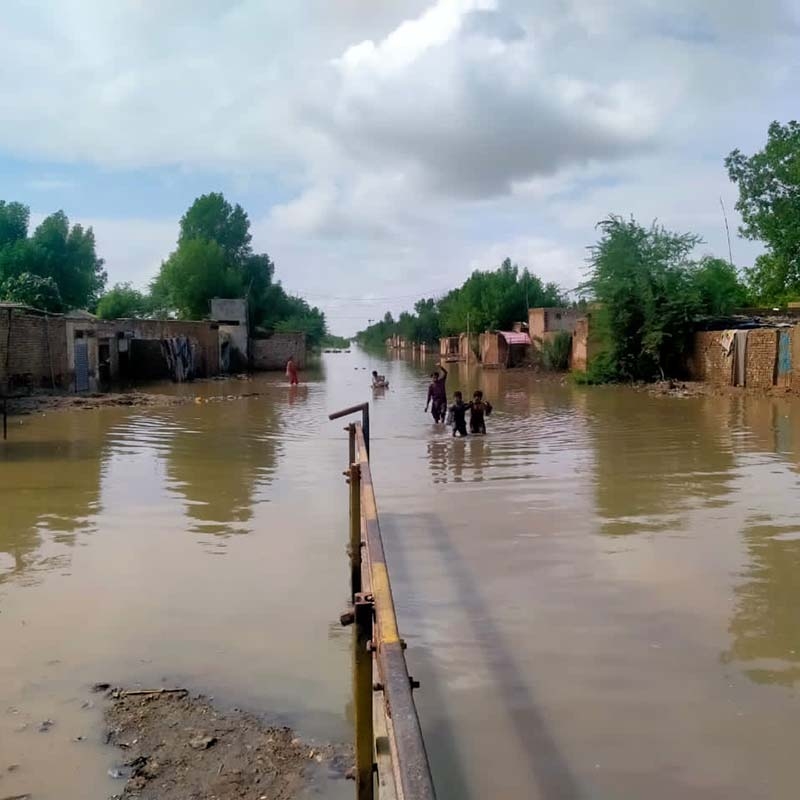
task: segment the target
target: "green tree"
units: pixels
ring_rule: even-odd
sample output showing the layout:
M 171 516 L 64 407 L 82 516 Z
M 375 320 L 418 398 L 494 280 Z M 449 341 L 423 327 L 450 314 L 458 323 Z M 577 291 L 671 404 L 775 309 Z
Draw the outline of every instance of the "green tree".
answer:
M 103 319 L 119 319 L 139 317 L 147 315 L 151 309 L 151 302 L 149 297 L 136 289 L 129 283 L 117 283 L 99 299 L 96 314 Z
M 8 202 L 0 200 L 0 251 L 27 238 L 30 213 L 28 207 L 18 202 Z
M 275 265 L 266 253 L 253 253 L 248 216 L 240 205 L 231 205 L 219 192 L 198 197 L 181 219 L 177 248 L 162 265 L 159 274 L 151 287 L 152 306 L 161 313 L 198 318 L 208 315 L 211 299 L 215 297 L 245 297 L 248 302 L 249 317 L 254 327 L 262 329 L 305 332 L 310 346 L 318 347 L 327 331 L 324 314 L 300 298 L 289 296 L 278 282 L 274 281 Z
M 591 249 L 589 279 L 584 287 L 601 306 L 596 318 L 605 350 L 604 356 L 596 360 L 595 369 L 605 373 L 594 377 L 606 380 L 647 380 L 681 371 L 695 317 L 702 309 L 693 277 L 695 269 L 688 256 L 700 240 L 696 235 L 673 233 L 655 224 L 646 229 L 632 219 L 611 216 L 599 223 L 602 239 Z
M 416 317 L 416 328 L 413 339 L 418 342 L 428 344 L 437 343 L 441 335 L 440 315 L 438 304 L 433 298 L 419 299 L 415 304 L 414 309 Z
M 728 262 L 722 259 L 707 256 L 701 260 L 693 271 L 692 278 L 700 308 L 703 313 L 710 316 L 726 316 L 736 309 L 744 307 L 748 304 L 749 298 L 747 288 L 742 282 L 736 268 Z
M 9 302 L 17 303 L 41 310 L 58 313 L 64 310 L 64 304 L 55 281 L 51 278 L 39 276 L 26 272 L 19 275 L 8 278 L 0 286 L 0 298 Z
M 497 270 L 491 271 L 475 271 L 459 289 L 452 290 L 439 302 L 441 334 L 454 335 L 468 330 L 475 331 L 510 329 L 514 323 L 527 320 L 529 307 L 561 306 L 566 302 L 557 286 L 551 283 L 546 284 L 526 269 L 520 272 L 519 267 L 506 258 Z
M 739 232 L 748 239 L 764 241 L 769 250 L 769 255 L 759 259 L 748 274 L 751 289 L 758 299 L 765 302 L 774 302 L 800 294 L 800 124 L 796 120 L 783 125 L 775 121 L 769 126 L 767 142 L 763 149 L 748 157 L 736 149 L 724 160 L 731 180 L 738 185 L 739 199 L 736 206 L 744 220 Z
M 36 274 L 45 277 L 51 277 L 57 284 L 65 305 L 69 308 L 93 308 L 105 284 L 107 277 L 103 267 L 103 260 L 97 257 L 95 240 L 92 228 L 84 229 L 79 223 L 72 226 L 63 210 L 46 217 L 36 229 L 31 239 Z
M 237 297 L 243 294 L 241 276 L 227 258 L 224 249 L 215 242 L 199 239 L 185 239 L 162 265 L 160 272 L 153 285 L 152 291 L 156 305 L 173 311 L 182 318 L 200 319 L 208 316 L 210 309 L 210 299 L 216 297 Z
M 250 222 L 247 214 L 239 204 L 231 205 L 221 193 L 209 193 L 196 199 L 181 219 L 179 245 L 185 242 L 201 240 L 214 242 L 222 249 L 229 263 L 242 265 L 252 253 L 251 245 Z
M 32 236 L 28 238 L 29 209 L 20 203 L 5 203 L 0 201 L 0 282 L 28 274 L 54 280 L 65 308 L 93 308 L 105 284 L 106 278 L 102 260 L 97 256 L 94 234 L 91 228 L 85 229 L 79 224 L 71 226 L 63 210 L 50 215 L 37 227 Z

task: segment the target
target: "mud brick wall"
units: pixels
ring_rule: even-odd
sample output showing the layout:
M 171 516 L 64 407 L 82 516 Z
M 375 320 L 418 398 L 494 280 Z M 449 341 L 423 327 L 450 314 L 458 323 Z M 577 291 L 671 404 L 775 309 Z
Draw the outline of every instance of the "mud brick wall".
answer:
M 253 340 L 251 344 L 253 364 L 253 368 L 257 370 L 283 370 L 289 357 L 293 357 L 299 369 L 304 369 L 306 361 L 306 338 L 304 333 L 274 333 L 270 338 Z
M 589 321 L 585 318 L 576 320 L 572 338 L 572 349 L 571 353 L 570 366 L 573 371 L 586 372 L 589 360 Z
M 716 385 L 730 385 L 732 373 L 732 358 L 726 354 L 720 343 L 723 331 L 705 331 L 695 333 L 693 351 L 688 362 L 688 374 L 693 380 L 704 381 Z
M 119 332 L 132 333 L 134 339 L 159 340 L 184 336 L 192 340 L 199 353 L 199 361 L 196 366 L 199 375 L 209 377 L 219 374 L 219 327 L 214 323 L 202 321 L 126 319 L 97 324 L 97 337 L 114 336 Z
M 778 329 L 758 329 L 748 332 L 746 359 L 746 376 L 745 385 L 750 388 L 768 388 L 775 385 L 778 347 Z
M 69 384 L 69 370 L 66 341 L 66 327 L 64 318 L 22 314 L 13 310 L 10 319 L 11 328 L 9 341 L 9 315 L 7 310 L 0 308 L 0 390 L 6 387 L 12 392 L 28 389 L 51 388 L 51 363 L 52 377 L 57 388 L 67 388 Z

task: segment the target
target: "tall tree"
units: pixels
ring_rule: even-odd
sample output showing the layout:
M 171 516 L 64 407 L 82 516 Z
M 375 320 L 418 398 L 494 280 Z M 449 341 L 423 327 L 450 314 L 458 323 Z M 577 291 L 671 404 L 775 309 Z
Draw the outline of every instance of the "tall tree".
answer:
M 197 318 L 207 316 L 212 297 L 243 297 L 247 299 L 250 320 L 254 327 L 273 330 L 305 331 L 310 346 L 318 346 L 326 332 L 325 316 L 319 309 L 310 307 L 304 300 L 287 295 L 280 284 L 274 281 L 275 266 L 267 253 L 253 253 L 248 216 L 240 205 L 232 205 L 220 193 L 211 193 L 197 198 L 181 219 L 177 248 L 162 264 L 161 269 L 151 288 L 152 301 L 155 309 L 185 317 Z
M 694 266 L 688 257 L 700 240 L 696 235 L 675 233 L 655 224 L 645 228 L 632 219 L 610 216 L 599 223 L 601 239 L 591 250 L 589 280 L 584 287 L 601 306 L 596 318 L 605 350 L 602 358 L 596 360 L 595 369 L 605 373 L 597 376 L 604 380 L 646 380 L 679 372 L 683 368 L 682 359 L 688 347 L 693 322 L 701 307 L 693 277 Z
M 215 242 L 199 239 L 183 240 L 177 250 L 164 262 L 152 288 L 154 303 L 161 308 L 171 309 L 183 318 L 198 319 L 207 317 L 210 309 L 210 299 L 216 297 L 240 297 L 243 292 L 241 277 L 226 257 L 225 250 Z
M 18 202 L 8 202 L 0 200 L 0 250 L 27 238 L 30 213 L 28 207 Z
M 209 193 L 196 199 L 181 219 L 179 245 L 187 241 L 200 240 L 215 242 L 223 251 L 227 259 L 233 264 L 242 264 L 252 252 L 249 217 L 239 204 L 231 205 L 221 193 Z
M 0 282 L 27 274 L 53 279 L 65 308 L 93 308 L 106 282 L 103 260 L 97 256 L 94 234 L 91 228 L 85 229 L 79 224 L 71 226 L 63 210 L 48 216 L 36 229 L 31 237 L 27 237 L 29 214 L 28 208 L 18 203 L 0 203 Z
M 741 214 L 743 222 L 739 232 L 746 238 L 763 241 L 769 249 L 768 257 L 759 258 L 748 274 L 751 287 L 761 300 L 773 302 L 800 295 L 800 124 L 795 120 L 783 125 L 775 121 L 769 126 L 766 146 L 749 157 L 736 149 L 724 160 L 731 180 L 738 185 L 739 199 L 736 206 Z

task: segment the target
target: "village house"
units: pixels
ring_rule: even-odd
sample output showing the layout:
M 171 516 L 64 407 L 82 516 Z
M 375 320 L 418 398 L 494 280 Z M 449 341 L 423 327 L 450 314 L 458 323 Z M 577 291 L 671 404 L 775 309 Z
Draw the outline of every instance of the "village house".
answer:
M 480 357 L 482 365 L 487 368 L 506 368 L 519 366 L 525 362 L 530 356 L 531 339 L 528 333 L 523 331 L 488 331 L 481 334 L 479 338 Z
M 213 314 L 220 320 L 130 319 L 102 320 L 85 311 L 52 314 L 14 303 L 0 303 L 0 388 L 5 395 L 41 390 L 80 392 L 106 392 L 113 387 L 166 379 L 180 381 L 213 376 L 251 366 L 255 369 L 282 369 L 291 354 L 302 369 L 306 359 L 306 338 L 304 333 L 283 332 L 263 335 L 255 340 L 250 338 L 244 299 L 212 301 Z
M 478 357 L 471 346 L 470 337 L 465 332 L 457 335 L 441 338 L 439 350 L 440 359 L 444 362 L 477 362 Z M 476 337 L 473 336 L 473 342 Z
M 797 323 L 797 316 L 791 311 L 787 314 L 744 315 L 725 320 L 717 320 L 706 325 L 710 329 L 696 332 L 693 338 L 693 350 L 687 361 L 687 370 L 690 378 L 718 386 L 738 386 L 762 390 L 778 387 L 794 391 L 800 390 L 800 327 Z

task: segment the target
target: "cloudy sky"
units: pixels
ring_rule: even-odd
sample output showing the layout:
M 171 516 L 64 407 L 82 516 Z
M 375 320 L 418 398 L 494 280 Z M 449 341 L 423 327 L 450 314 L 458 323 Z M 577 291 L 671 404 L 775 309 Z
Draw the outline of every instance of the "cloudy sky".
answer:
M 73 220 L 93 225 L 111 280 L 146 285 L 175 243 L 178 219 L 198 194 L 219 189 L 246 208 L 253 223 L 254 245 L 272 255 L 284 285 L 325 309 L 334 332 L 351 333 L 388 308 L 397 313 L 422 295 L 436 295 L 462 282 L 472 269 L 494 267 L 506 256 L 569 289 L 582 279 L 586 247 L 596 239 L 595 223 L 610 211 L 702 234 L 702 252 L 728 253 L 719 199 L 723 196 L 734 228 L 736 192 L 727 179 L 722 160 L 735 146 L 749 153 L 763 143 L 769 121 L 796 118 L 800 83 L 800 11 L 797 0 L 391 0 L 3 0 L 0 46 L 0 198 L 29 203 L 35 219 L 62 207 Z M 732 250 L 739 265 L 750 264 L 759 247 L 735 237 Z

